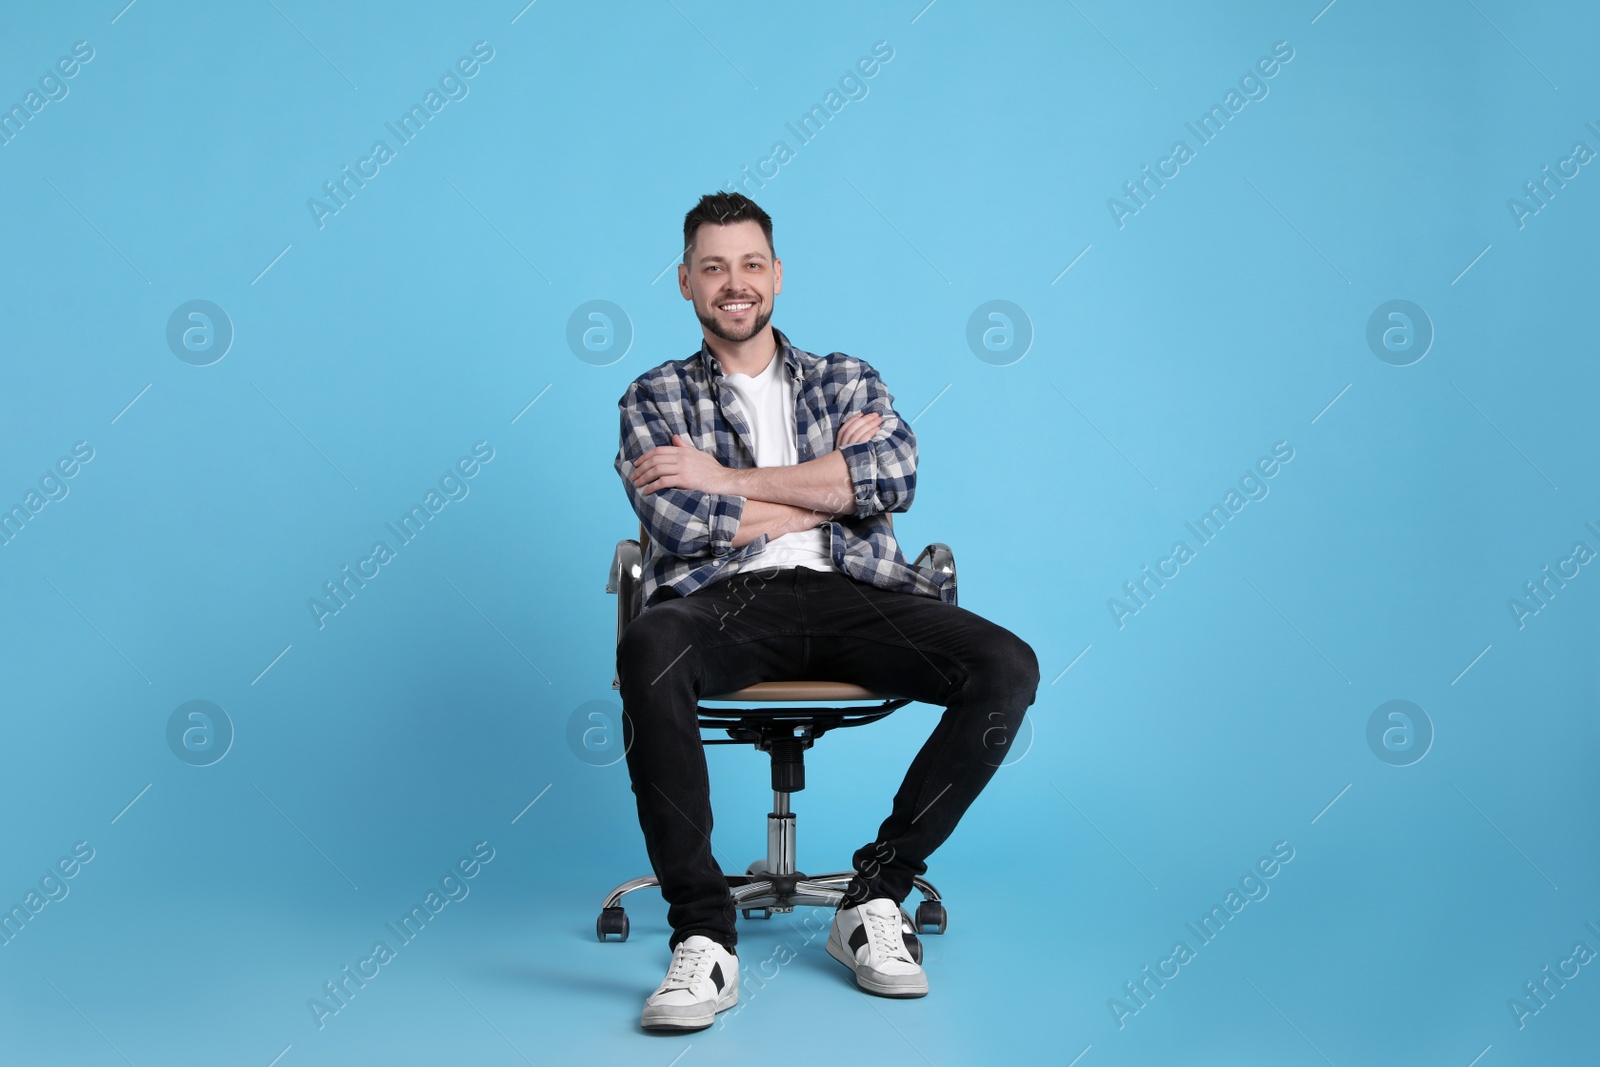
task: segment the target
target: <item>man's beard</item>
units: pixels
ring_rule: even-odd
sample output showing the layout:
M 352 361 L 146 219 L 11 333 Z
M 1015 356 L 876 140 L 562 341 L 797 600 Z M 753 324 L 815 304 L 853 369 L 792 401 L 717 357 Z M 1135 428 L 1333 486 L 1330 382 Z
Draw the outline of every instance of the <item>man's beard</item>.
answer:
M 714 313 L 709 316 L 701 314 L 696 310 L 697 317 L 703 326 L 716 337 L 729 342 L 742 342 L 748 340 L 764 329 L 771 320 L 770 306 L 748 322 L 748 328 L 737 333 L 731 332 L 719 322 L 715 315 L 715 306 L 713 306 Z M 736 323 L 735 329 L 739 329 Z

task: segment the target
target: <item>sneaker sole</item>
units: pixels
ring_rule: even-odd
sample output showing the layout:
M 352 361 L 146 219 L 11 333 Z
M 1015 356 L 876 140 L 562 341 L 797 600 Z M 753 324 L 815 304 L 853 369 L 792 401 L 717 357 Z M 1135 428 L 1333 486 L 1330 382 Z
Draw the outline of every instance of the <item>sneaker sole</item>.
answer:
M 881 983 L 862 974 L 857 968 L 857 964 L 846 953 L 843 945 L 831 933 L 825 947 L 829 955 L 851 971 L 859 988 L 879 996 L 908 999 L 921 997 L 927 995 L 928 989 L 925 975 L 921 982 L 913 985 Z
M 641 1026 L 646 1029 L 681 1030 L 695 1030 L 707 1028 L 715 1022 L 715 1015 L 737 1004 L 737 987 L 730 986 L 727 992 L 715 1004 L 711 1012 L 694 1015 L 675 1014 L 672 1009 L 653 1009 L 647 1006 L 641 1016 Z

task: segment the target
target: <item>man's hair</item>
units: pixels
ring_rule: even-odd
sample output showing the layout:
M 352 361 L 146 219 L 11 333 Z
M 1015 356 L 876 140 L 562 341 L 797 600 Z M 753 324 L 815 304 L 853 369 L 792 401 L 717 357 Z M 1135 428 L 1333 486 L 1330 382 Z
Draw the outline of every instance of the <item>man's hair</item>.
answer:
M 772 234 L 772 219 L 766 212 L 751 200 L 739 193 L 719 192 L 703 196 L 695 207 L 686 214 L 684 224 L 684 264 L 688 266 L 698 229 L 704 224 L 727 225 L 745 220 L 757 222 L 768 242 L 770 252 L 776 257 Z

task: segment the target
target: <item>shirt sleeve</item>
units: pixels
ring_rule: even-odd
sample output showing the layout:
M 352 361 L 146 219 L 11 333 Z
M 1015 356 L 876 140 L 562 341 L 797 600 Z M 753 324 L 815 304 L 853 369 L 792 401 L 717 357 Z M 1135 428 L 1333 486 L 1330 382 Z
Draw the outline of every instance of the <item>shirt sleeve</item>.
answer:
M 845 406 L 836 414 L 837 426 L 859 411 L 877 412 L 883 420 L 878 432 L 871 440 L 849 444 L 840 449 L 855 487 L 856 518 L 883 512 L 904 512 L 910 508 L 915 493 L 917 458 L 916 440 L 910 425 L 893 409 L 893 398 L 873 368 L 861 361 L 860 381 L 851 392 Z
M 684 558 L 719 557 L 734 552 L 733 540 L 741 520 L 745 497 L 672 487 L 641 494 L 631 479 L 634 463 L 650 448 L 671 444 L 672 433 L 688 434 L 681 416 L 674 412 L 671 423 L 651 394 L 637 382 L 633 382 L 618 404 L 621 413 L 619 450 L 614 465 L 621 478 L 630 503 L 654 543 L 667 553 Z

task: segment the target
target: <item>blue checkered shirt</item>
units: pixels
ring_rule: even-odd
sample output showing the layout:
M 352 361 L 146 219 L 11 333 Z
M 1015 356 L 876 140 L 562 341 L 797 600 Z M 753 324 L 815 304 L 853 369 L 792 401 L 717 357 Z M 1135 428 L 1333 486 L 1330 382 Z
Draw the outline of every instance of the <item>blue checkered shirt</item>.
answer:
M 765 533 L 738 549 L 731 545 L 743 512 L 746 497 L 673 487 L 642 495 L 630 480 L 634 463 L 650 448 L 669 444 L 676 433 L 729 468 L 755 468 L 750 427 L 732 390 L 723 387 L 721 364 L 705 344 L 688 359 L 667 361 L 634 380 L 620 400 L 620 447 L 615 463 L 631 505 L 649 534 L 650 546 L 643 563 L 642 610 L 661 600 L 669 587 L 681 596 L 738 573 L 768 544 Z M 917 453 L 914 432 L 892 407 L 893 399 L 874 369 L 864 361 L 836 352 L 821 357 L 797 348 L 774 327 L 785 369 L 796 384 L 797 457 L 801 463 L 831 452 L 843 421 L 859 412 L 876 411 L 883 420 L 874 438 L 840 448 L 855 488 L 855 513 L 828 521 L 830 555 L 838 570 L 875 586 L 954 602 L 954 589 L 943 573 L 909 564 L 901 552 L 886 513 L 908 511 L 915 491 Z

